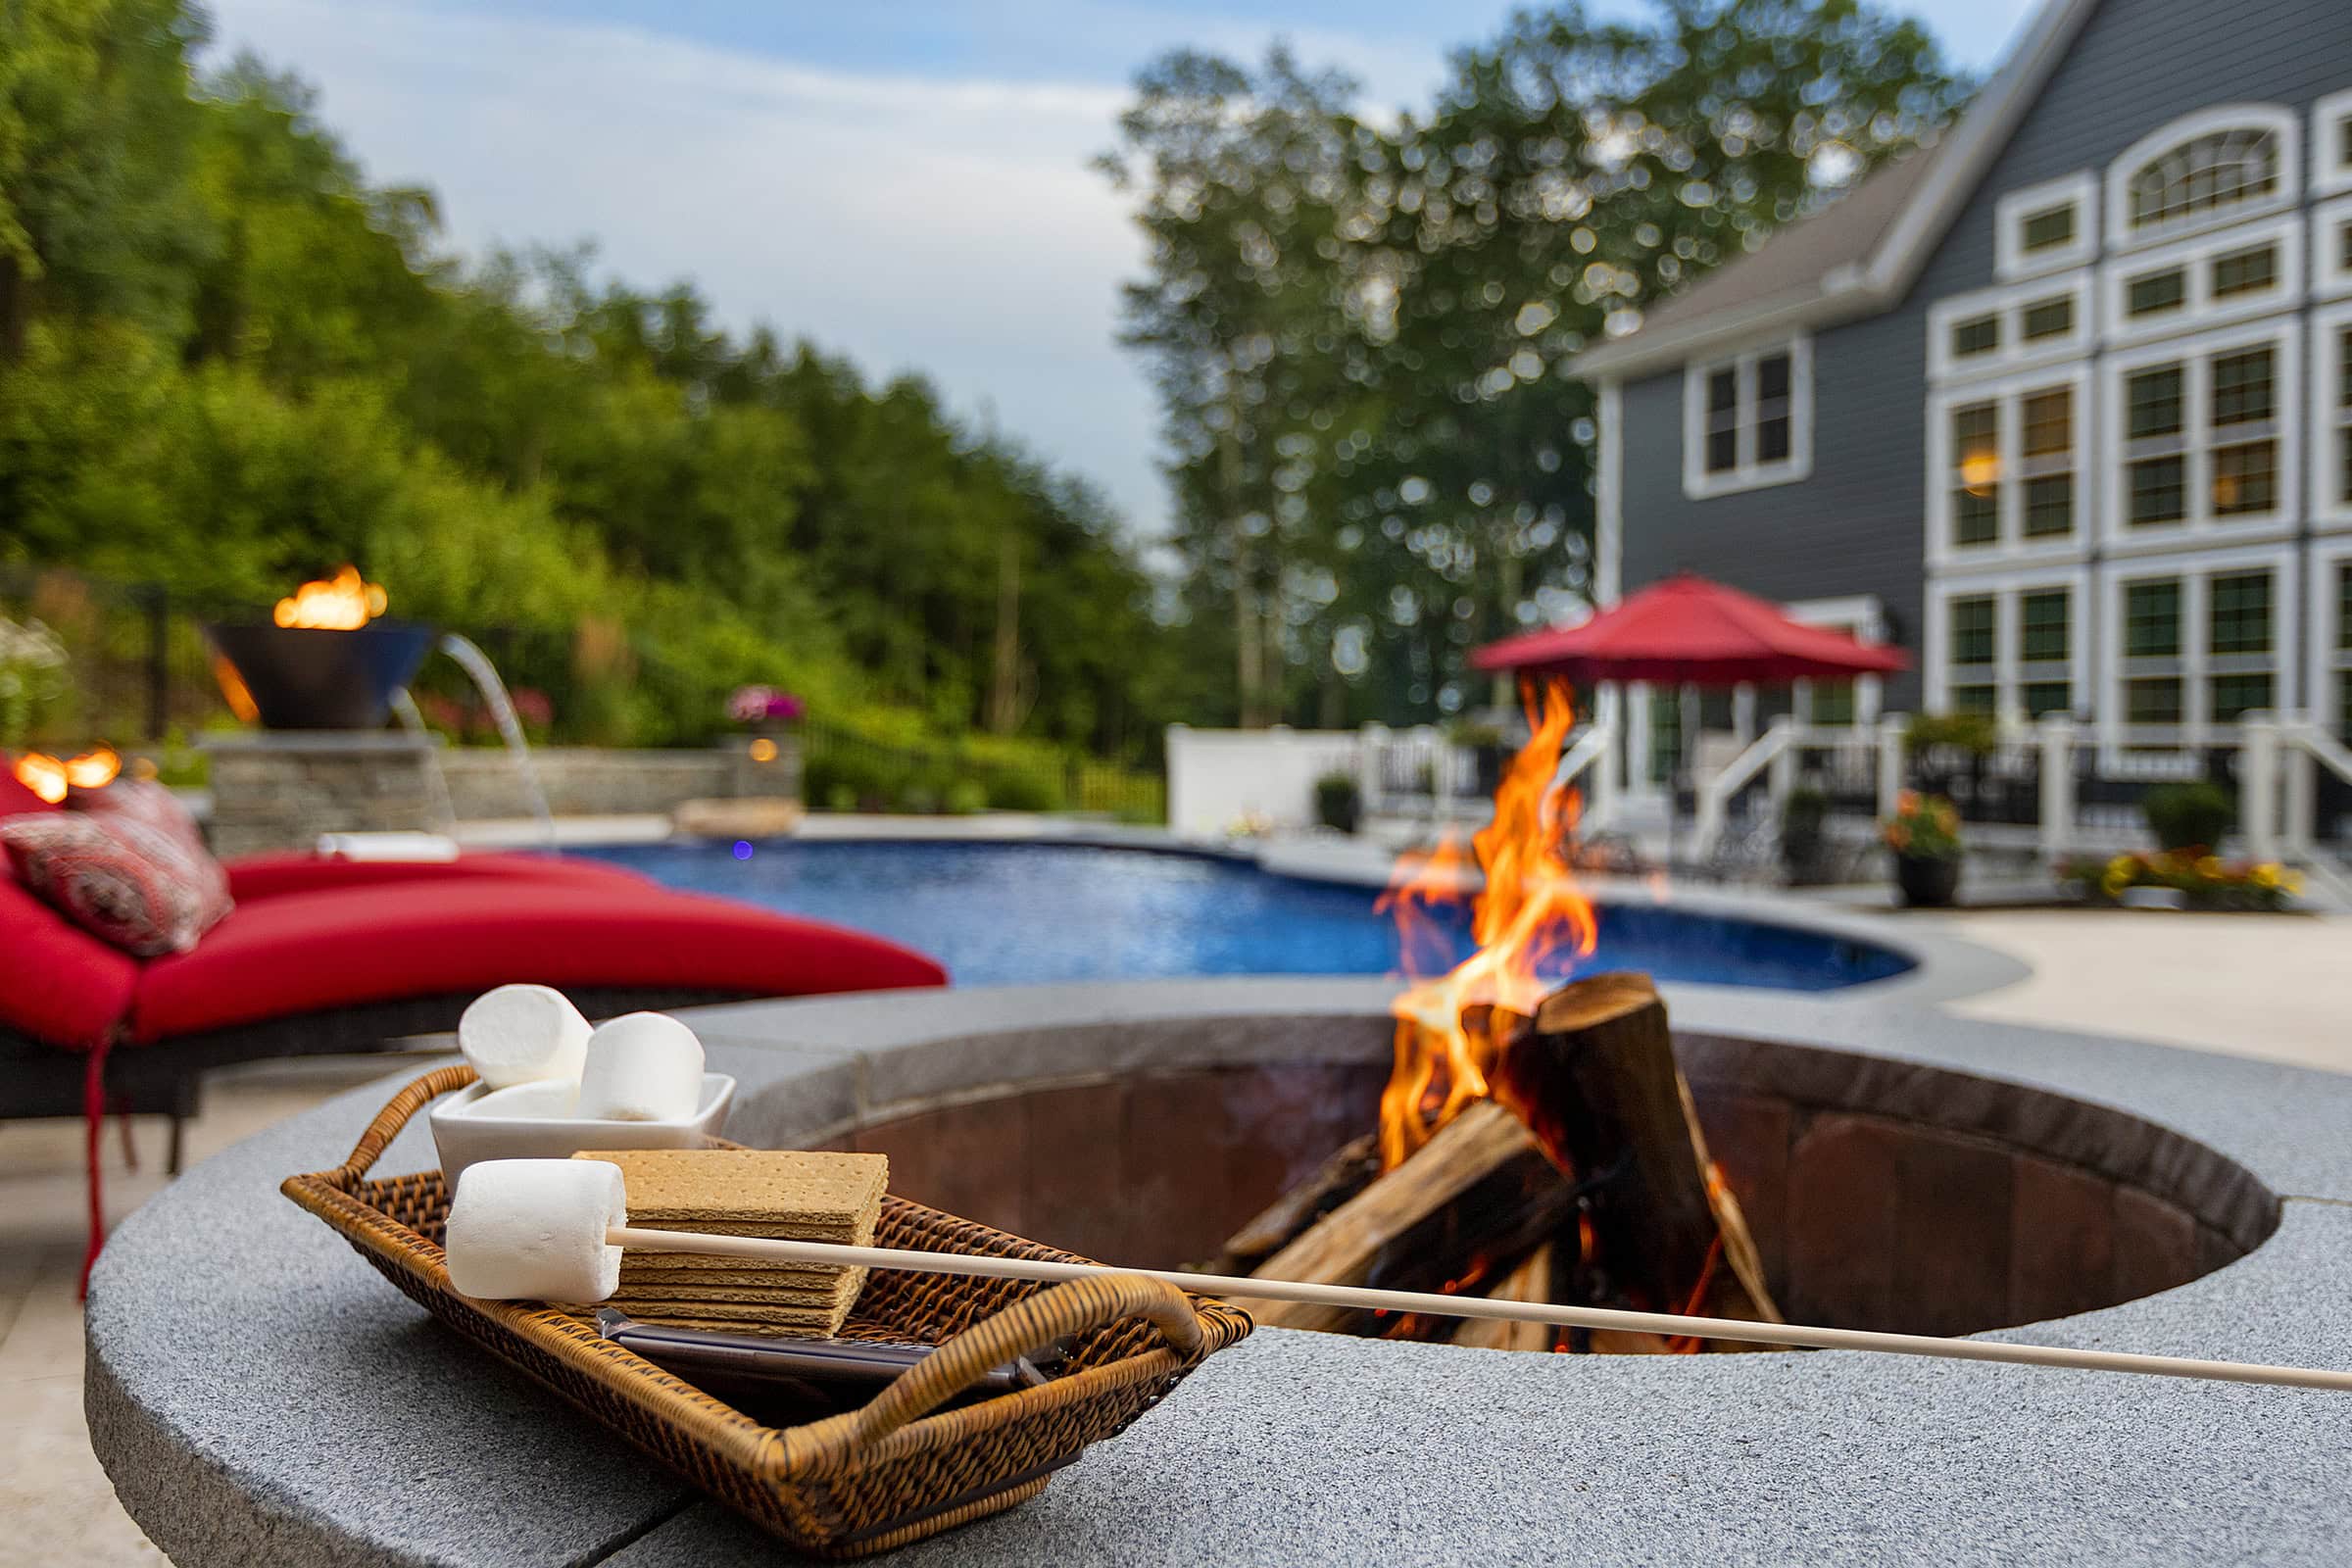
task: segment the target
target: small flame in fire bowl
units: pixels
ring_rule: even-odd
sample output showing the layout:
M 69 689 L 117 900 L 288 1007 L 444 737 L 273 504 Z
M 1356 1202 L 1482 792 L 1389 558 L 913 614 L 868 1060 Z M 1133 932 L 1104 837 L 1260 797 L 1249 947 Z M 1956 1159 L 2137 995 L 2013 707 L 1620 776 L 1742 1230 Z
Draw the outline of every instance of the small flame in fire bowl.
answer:
M 279 627 L 354 631 L 387 611 L 389 598 L 382 585 L 367 582 L 355 565 L 347 563 L 328 578 L 305 583 L 291 595 L 278 601 L 273 612 L 273 623 Z
M 1378 907 L 1396 918 L 1408 987 L 1391 1005 L 1396 1020 L 1395 1069 L 1382 1099 L 1380 1136 L 1383 1168 L 1395 1168 L 1472 1102 L 1491 1096 L 1491 1075 L 1515 1030 L 1563 977 L 1559 960 L 1589 957 L 1598 941 L 1594 909 L 1570 870 L 1570 853 L 1581 806 L 1579 791 L 1551 789 L 1575 716 L 1568 683 L 1555 679 L 1529 699 L 1530 739 L 1514 757 L 1497 789 L 1493 819 L 1474 835 L 1467 856 L 1456 840 L 1402 858 Z M 1453 949 L 1433 910 L 1460 906 L 1474 867 L 1484 878 L 1470 902 L 1475 952 L 1443 973 L 1429 974 Z
M 55 805 L 66 800 L 69 788 L 98 789 L 112 782 L 121 773 L 121 758 L 112 748 L 102 744 L 65 760 L 40 752 L 23 754 L 17 760 L 12 771 L 15 779 L 44 801 Z

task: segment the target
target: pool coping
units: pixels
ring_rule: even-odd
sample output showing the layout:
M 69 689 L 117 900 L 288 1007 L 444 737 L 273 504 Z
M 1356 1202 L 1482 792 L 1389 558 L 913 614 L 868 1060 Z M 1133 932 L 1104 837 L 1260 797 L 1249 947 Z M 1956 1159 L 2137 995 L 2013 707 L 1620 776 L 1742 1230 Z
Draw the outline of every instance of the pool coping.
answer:
M 1557 1560 L 1944 1561 L 2337 1562 L 2346 1522 L 2335 1456 L 2352 1437 L 2352 1401 L 2332 1396 L 1837 1354 L 1683 1359 L 1515 1356 L 1262 1331 L 1021 1510 L 902 1554 L 912 1563 Z M 771 1560 L 772 1545 L 741 1521 L 666 1483 L 531 1388 L 462 1351 L 273 1188 L 283 1174 L 332 1164 L 390 1092 L 390 1080 L 346 1095 L 204 1162 L 122 1224 L 99 1266 L 87 1316 L 91 1438 L 132 1515 L 178 1562 L 728 1564 Z M 2114 1106 L 2211 1146 L 2286 1199 L 2279 1232 L 2239 1262 L 2157 1297 L 2001 1334 L 2000 1338 L 2341 1366 L 2352 1331 L 2352 1076 L 1951 1016 L 1893 988 L 1800 994 L 1666 985 L 1679 1031 L 1858 1050 L 2033 1085 Z M 1385 980 L 1243 979 L 875 995 L 696 1010 L 716 1064 L 744 1079 L 735 1130 L 760 1137 L 1018 1077 L 1111 1071 L 1136 1020 L 1161 1020 L 1153 1064 L 1255 1061 L 1281 1049 L 1285 1015 L 1385 1017 Z M 406 1138 L 386 1168 L 430 1164 L 430 1151 Z

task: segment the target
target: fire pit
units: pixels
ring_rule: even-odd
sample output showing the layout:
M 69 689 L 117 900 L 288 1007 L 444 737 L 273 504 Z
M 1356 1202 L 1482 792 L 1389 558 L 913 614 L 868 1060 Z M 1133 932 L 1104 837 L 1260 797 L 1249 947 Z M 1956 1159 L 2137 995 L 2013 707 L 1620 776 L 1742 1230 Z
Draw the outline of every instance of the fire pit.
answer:
M 382 587 L 365 582 L 356 568 L 347 564 L 330 578 L 309 583 L 278 603 L 270 623 L 209 623 L 205 631 L 224 662 L 218 669 L 231 708 L 272 730 L 373 730 L 384 726 L 393 695 L 411 679 L 432 644 L 433 627 L 380 617 L 387 602 Z

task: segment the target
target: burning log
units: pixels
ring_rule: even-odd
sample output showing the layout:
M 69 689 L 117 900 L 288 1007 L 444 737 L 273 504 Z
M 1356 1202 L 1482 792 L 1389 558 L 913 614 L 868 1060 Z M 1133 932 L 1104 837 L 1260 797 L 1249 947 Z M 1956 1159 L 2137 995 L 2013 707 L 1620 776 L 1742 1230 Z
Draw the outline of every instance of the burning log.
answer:
M 1553 1348 L 1558 1331 L 1547 1325 L 1493 1319 L 1468 1319 L 1450 1336 L 1453 1346 L 1520 1351 L 1547 1351 Z M 1544 1243 L 1484 1295 L 1486 1299 L 1551 1303 L 1556 1298 L 1555 1270 L 1558 1252 L 1554 1243 Z
M 1674 1061 L 1666 1010 L 1646 975 L 1613 972 L 1574 982 L 1546 998 L 1501 1058 L 1495 1090 L 1556 1162 L 1587 1177 L 1592 1262 L 1608 1270 L 1613 1294 L 1653 1310 L 1767 1322 L 1782 1322 L 1739 1204 L 1714 1172 L 1687 1087 Z
M 1433 1137 L 1420 1152 L 1331 1211 L 1252 1272 L 1267 1279 L 1416 1290 L 1444 1285 L 1471 1271 L 1480 1257 L 1514 1258 L 1559 1228 L 1572 1212 L 1575 1195 L 1523 1122 L 1499 1104 L 1485 1101 L 1469 1107 Z M 1265 1325 L 1340 1332 L 1359 1325 L 1365 1314 L 1346 1308 L 1303 1303 L 1266 1303 L 1251 1310 Z

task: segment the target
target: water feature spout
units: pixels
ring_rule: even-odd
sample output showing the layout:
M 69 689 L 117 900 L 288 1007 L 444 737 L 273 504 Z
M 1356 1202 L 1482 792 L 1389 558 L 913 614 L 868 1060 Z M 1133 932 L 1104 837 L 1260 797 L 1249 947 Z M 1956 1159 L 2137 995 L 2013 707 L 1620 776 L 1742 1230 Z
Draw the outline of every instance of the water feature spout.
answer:
M 547 847 L 556 848 L 556 831 L 550 804 L 531 759 L 527 741 L 506 686 L 491 661 L 475 643 L 461 634 L 445 633 L 437 646 L 466 671 L 481 695 L 504 741 Z

